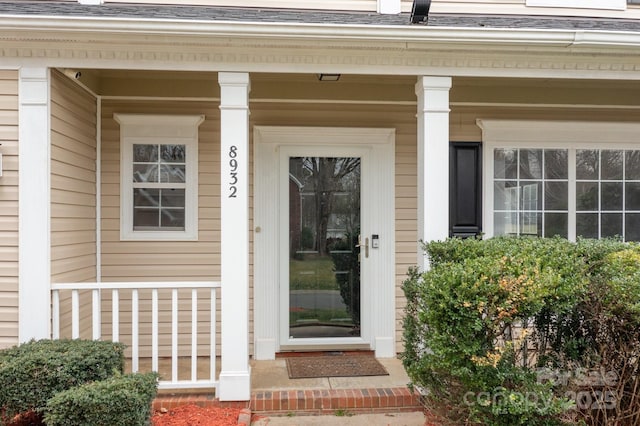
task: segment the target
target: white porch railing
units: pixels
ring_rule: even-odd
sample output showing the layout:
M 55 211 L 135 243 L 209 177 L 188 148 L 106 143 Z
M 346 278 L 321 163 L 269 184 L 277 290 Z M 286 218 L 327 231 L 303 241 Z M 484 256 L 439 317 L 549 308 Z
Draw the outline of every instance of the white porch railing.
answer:
M 161 377 L 159 389 L 202 388 L 215 388 L 217 394 L 219 381 L 216 370 L 216 313 L 217 289 L 221 287 L 219 282 L 196 282 L 113 282 L 91 283 L 59 283 L 51 284 L 52 296 L 52 339 L 60 338 L 61 328 L 60 306 L 61 302 L 60 292 L 71 292 L 71 339 L 79 338 L 81 333 L 80 302 L 81 293 L 91 291 L 91 335 L 94 340 L 100 339 L 103 324 L 102 311 L 103 302 L 102 296 L 110 290 L 111 294 L 111 340 L 120 341 L 120 321 L 121 317 L 120 300 L 120 291 L 131 291 L 131 342 L 124 342 L 131 348 L 131 370 L 135 372 L 139 371 L 140 350 L 140 323 L 139 294 L 140 290 L 151 290 L 151 370 L 159 372 L 159 313 L 158 290 L 171 290 L 171 380 L 165 380 Z M 179 380 L 178 375 L 179 344 L 178 339 L 179 290 L 191 289 L 191 339 L 190 346 L 191 376 L 189 380 Z M 207 380 L 198 379 L 198 289 L 210 289 L 210 304 L 208 308 L 210 326 L 208 331 L 209 337 L 208 353 L 210 374 Z

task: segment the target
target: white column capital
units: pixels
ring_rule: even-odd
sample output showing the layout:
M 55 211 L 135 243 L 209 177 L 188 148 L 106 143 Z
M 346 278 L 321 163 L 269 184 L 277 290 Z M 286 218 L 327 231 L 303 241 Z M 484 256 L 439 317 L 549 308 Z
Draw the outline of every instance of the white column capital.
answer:
M 222 291 L 221 312 L 221 371 L 219 379 L 219 400 L 224 401 L 244 401 L 250 399 L 249 336 L 249 159 L 249 75 L 245 73 L 229 73 L 225 72 L 218 75 L 221 92 L 220 100 L 221 186 L 221 282 Z

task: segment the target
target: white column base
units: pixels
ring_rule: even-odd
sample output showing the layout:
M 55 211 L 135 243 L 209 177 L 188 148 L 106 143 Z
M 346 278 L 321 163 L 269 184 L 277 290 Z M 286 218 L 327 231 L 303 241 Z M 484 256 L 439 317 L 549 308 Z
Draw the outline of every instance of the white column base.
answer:
M 219 377 L 219 401 L 246 401 L 250 400 L 251 396 L 250 376 L 251 372 L 249 367 L 249 371 L 231 372 L 229 371 L 221 373 Z

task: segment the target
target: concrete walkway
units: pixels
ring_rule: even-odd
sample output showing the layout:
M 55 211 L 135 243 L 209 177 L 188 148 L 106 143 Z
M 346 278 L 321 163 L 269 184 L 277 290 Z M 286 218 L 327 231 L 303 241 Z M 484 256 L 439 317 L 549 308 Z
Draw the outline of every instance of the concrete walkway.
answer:
M 254 416 L 255 420 L 250 424 L 258 426 L 307 426 L 357 426 L 361 425 L 366 426 L 425 426 L 425 417 L 423 413 L 419 412 L 411 412 L 409 413 L 392 413 L 370 414 L 347 415 L 339 416 L 335 415 L 303 416 L 293 416 L 289 417 L 271 416 L 266 417 Z

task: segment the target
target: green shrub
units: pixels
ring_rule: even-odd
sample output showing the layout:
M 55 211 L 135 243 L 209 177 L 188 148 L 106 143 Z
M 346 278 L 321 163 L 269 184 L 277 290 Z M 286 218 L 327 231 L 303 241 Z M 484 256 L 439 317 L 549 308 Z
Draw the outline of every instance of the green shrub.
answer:
M 47 425 L 52 426 L 141 426 L 149 424 L 151 413 L 151 404 L 156 394 L 158 377 L 156 373 L 146 373 L 117 376 L 101 381 L 85 384 L 59 393 L 52 397 L 47 404 L 44 418 Z
M 105 379 L 112 376 L 117 372 L 122 373 L 124 368 L 124 344 L 110 342 L 75 340 L 42 340 L 25 343 L 19 346 L 0 351 L 0 405 L 4 418 L 11 418 L 16 414 L 32 410 L 41 413 L 50 397 L 59 392 L 87 382 Z
M 563 239 L 517 238 L 496 238 L 488 240 L 454 239 L 424 245 L 432 267 L 424 274 L 412 269 L 403 287 L 407 300 L 404 324 L 405 351 L 401 357 L 413 384 L 425 389 L 430 408 L 442 411 L 454 423 L 473 423 L 487 425 L 551 425 L 580 420 L 594 425 L 603 419 L 635 419 L 630 424 L 640 424 L 640 397 L 635 389 L 639 389 L 640 319 L 640 252 L 637 245 L 608 240 L 601 241 L 583 240 L 573 243 Z M 577 380 L 574 371 L 609 371 L 618 379 L 604 385 Z M 557 371 L 569 380 L 546 380 L 540 371 Z M 616 404 L 597 404 L 596 395 L 603 395 L 606 390 Z M 595 403 L 587 406 L 574 395 L 593 397 Z M 591 385 L 592 394 L 584 394 L 586 385 Z M 570 410 L 577 402 L 577 410 Z

